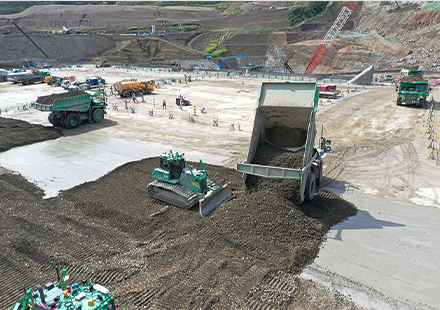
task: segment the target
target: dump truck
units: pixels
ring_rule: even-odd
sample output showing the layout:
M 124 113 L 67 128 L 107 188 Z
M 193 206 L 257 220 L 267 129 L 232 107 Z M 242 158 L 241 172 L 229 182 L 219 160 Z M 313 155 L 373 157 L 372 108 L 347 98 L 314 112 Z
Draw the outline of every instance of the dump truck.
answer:
M 86 280 L 82 280 L 81 283 L 72 281 L 67 273 L 66 269 L 61 269 L 61 277 L 57 266 L 52 262 L 50 263 L 56 270 L 57 279 L 52 282 L 48 282 L 44 286 L 38 285 L 36 290 L 32 292 L 32 288 L 26 289 L 26 285 L 17 278 L 17 282 L 22 286 L 25 295 L 9 309 L 12 310 L 46 309 L 59 310 L 78 309 L 87 310 L 95 309 L 116 310 L 114 297 L 106 287 L 100 284 L 94 283 L 90 283 Z
M 426 99 L 429 95 L 431 89 L 429 85 L 429 81 L 420 76 L 416 75 L 404 76 L 406 77 L 401 78 L 396 86 L 397 98 L 396 103 L 399 107 L 403 104 L 414 104 L 417 106 L 422 106 L 426 103 Z
M 234 197 L 228 182 L 223 185 L 217 185 L 208 178 L 208 173 L 201 159 L 200 161 L 202 169 L 192 167 L 191 165 L 186 166 L 186 162 L 184 154 L 175 153 L 171 150 L 160 155 L 160 160 L 159 167 L 152 172 L 152 176 L 156 179 L 148 185 L 147 189 L 151 197 L 181 208 L 189 209 L 198 204 L 200 213 L 202 217 L 206 216 L 217 207 Z
M 132 79 L 128 80 L 124 80 L 114 83 L 114 89 L 117 94 L 122 97 L 131 97 L 135 94 L 151 94 L 154 90 L 155 84 L 154 80 L 138 81 L 135 79 Z
M 318 108 L 319 96 L 316 82 L 263 82 L 259 94 L 247 160 L 237 164 L 237 171 L 244 173 L 244 180 L 248 174 L 266 178 L 291 179 L 300 179 L 300 202 L 306 201 L 310 202 L 314 197 L 316 186 L 321 183 L 323 167 L 323 159 L 331 147 L 331 141 L 321 136 L 320 148 L 314 148 L 316 132 L 315 114 Z M 262 165 L 253 163 L 259 146 L 266 143 L 286 152 L 291 151 L 295 152 L 304 149 L 304 155 L 301 167 L 297 168 L 283 167 Z
M 322 98 L 330 98 L 335 99 L 340 93 L 340 91 L 336 89 L 336 85 L 334 84 L 329 84 L 331 85 L 325 84 L 320 84 L 322 85 L 318 85 L 317 88 L 319 92 L 319 97 Z
M 103 121 L 107 104 L 103 100 L 103 93 L 102 91 L 91 94 L 78 90 L 73 90 L 69 92 L 60 94 L 54 94 L 46 96 L 40 96 L 35 103 L 31 103 L 31 107 L 41 111 L 45 111 L 50 112 L 48 119 L 51 124 L 55 126 L 62 126 L 68 129 L 80 127 L 81 121 L 85 121 L 99 123 Z

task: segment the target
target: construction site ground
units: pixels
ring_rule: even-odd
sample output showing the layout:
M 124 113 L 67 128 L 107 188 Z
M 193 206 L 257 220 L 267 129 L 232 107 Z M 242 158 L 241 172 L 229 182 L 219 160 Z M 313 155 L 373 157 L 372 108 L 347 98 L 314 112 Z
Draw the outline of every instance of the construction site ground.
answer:
M 46 128 L 18 136 L 24 143 L 3 137 L 11 134 L 11 128 L 29 128 L 21 122 L 4 124 L 14 118 L 49 127 L 48 114 L 27 107 L 40 96 L 64 91 L 44 84 L 26 86 L 0 83 L 1 104 L 0 141 L 0 194 L 1 206 L 0 305 L 7 310 L 24 292 L 15 279 L 19 278 L 30 287 L 56 280 L 50 261 L 67 268 L 71 278 L 78 282 L 84 277 L 104 285 L 114 293 L 119 309 L 439 309 L 440 270 L 437 263 L 440 205 L 440 167 L 433 158 L 428 160 L 427 109 L 395 105 L 396 94 L 393 84 L 369 87 L 338 85 L 343 95 L 334 100 L 322 99 L 317 116 L 317 127 L 325 126 L 325 137 L 332 140 L 332 151 L 325 157 L 323 185 L 310 205 L 295 203 L 296 188 L 275 182 L 260 184 L 258 190 L 246 190 L 240 176 L 234 169 L 237 162 L 246 160 L 259 88 L 262 81 L 280 81 L 286 79 L 274 76 L 262 78 L 219 75 L 212 73 L 191 73 L 192 82 L 185 83 L 184 72 L 174 73 L 166 69 L 98 69 L 92 66 L 65 70 L 53 69 L 53 75 L 76 75 L 80 80 L 89 75 L 101 75 L 110 84 L 125 78 L 153 79 L 160 85 L 153 94 L 125 104 L 106 88 L 108 107 L 104 122 L 97 124 L 84 124 L 74 131 L 60 128 L 61 138 Z M 229 175 L 235 198 L 203 219 L 195 210 L 183 210 L 151 199 L 146 190 L 153 169 L 158 166 L 158 154 L 171 150 L 183 152 L 190 161 L 204 160 L 213 181 L 224 181 Z M 179 94 L 191 100 L 192 106 L 178 107 L 174 101 Z M 36 142 L 39 135 L 48 137 L 46 142 Z M 439 91 L 435 88 L 431 95 L 438 99 Z M 439 132 L 438 118 L 433 127 Z

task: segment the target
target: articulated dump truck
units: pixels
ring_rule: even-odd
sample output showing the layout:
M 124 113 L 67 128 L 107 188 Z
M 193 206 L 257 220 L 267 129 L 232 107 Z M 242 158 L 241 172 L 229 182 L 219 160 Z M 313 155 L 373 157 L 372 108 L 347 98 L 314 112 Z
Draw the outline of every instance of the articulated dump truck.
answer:
M 330 151 L 331 141 L 321 137 L 320 148 L 314 148 L 316 132 L 315 114 L 318 107 L 319 93 L 315 82 L 283 82 L 267 83 L 263 82 L 257 103 L 254 125 L 248 152 L 247 161 L 237 164 L 237 171 L 243 172 L 245 180 L 248 174 L 266 178 L 300 179 L 300 200 L 310 202 L 314 197 L 316 185 L 320 184 L 322 176 L 324 152 Z M 305 152 L 301 167 L 296 168 L 286 167 L 270 166 L 253 163 L 259 148 L 263 144 L 288 152 Z

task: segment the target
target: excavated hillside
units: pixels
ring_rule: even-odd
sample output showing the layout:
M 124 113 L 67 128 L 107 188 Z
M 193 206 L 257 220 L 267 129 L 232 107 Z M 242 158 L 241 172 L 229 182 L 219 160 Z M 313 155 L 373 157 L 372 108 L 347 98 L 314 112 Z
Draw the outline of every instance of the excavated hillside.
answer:
M 222 56 L 247 56 L 223 63 L 232 70 L 247 64 L 258 65 L 268 71 L 282 71 L 286 60 L 295 72 L 301 71 L 308 62 L 343 8 L 344 2 L 333 2 L 321 17 L 314 18 L 294 28 L 288 26 L 288 8 L 257 4 L 238 2 L 231 4 L 231 9 L 240 6 L 245 11 L 238 16 L 226 17 L 214 9 L 202 8 L 108 5 L 40 5 L 32 7 L 18 14 L 0 16 L 0 30 L 12 32 L 7 35 L 1 35 L 0 62 L 10 61 L 14 62 L 45 57 L 8 21 L 13 19 L 54 59 L 60 63 L 73 64 L 80 62 L 90 62 L 95 57 L 106 57 L 112 64 L 127 63 L 138 65 L 175 64 L 180 60 L 203 59 L 203 53 L 210 44 L 220 44 L 226 50 Z M 368 2 L 360 2 L 314 73 L 356 72 L 371 65 L 377 70 L 398 70 L 403 67 L 417 65 L 424 71 L 440 71 L 438 52 L 440 11 L 423 8 L 427 2 L 399 2 L 399 8 L 392 2 Z M 137 36 L 126 34 L 115 34 L 136 26 L 140 33 L 150 33 L 152 25 L 165 29 L 189 24 L 200 25 L 195 32 L 179 32 Z M 93 35 L 82 35 L 48 34 L 47 31 L 61 31 L 63 26 L 97 33 Z

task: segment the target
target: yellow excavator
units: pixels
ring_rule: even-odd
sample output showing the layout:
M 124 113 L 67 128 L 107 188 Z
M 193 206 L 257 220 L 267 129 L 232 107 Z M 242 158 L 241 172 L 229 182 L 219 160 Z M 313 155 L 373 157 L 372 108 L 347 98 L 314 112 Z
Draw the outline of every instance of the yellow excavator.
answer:
M 93 60 L 97 68 L 106 67 L 110 67 L 110 64 L 107 59 L 97 58 L 93 58 Z

